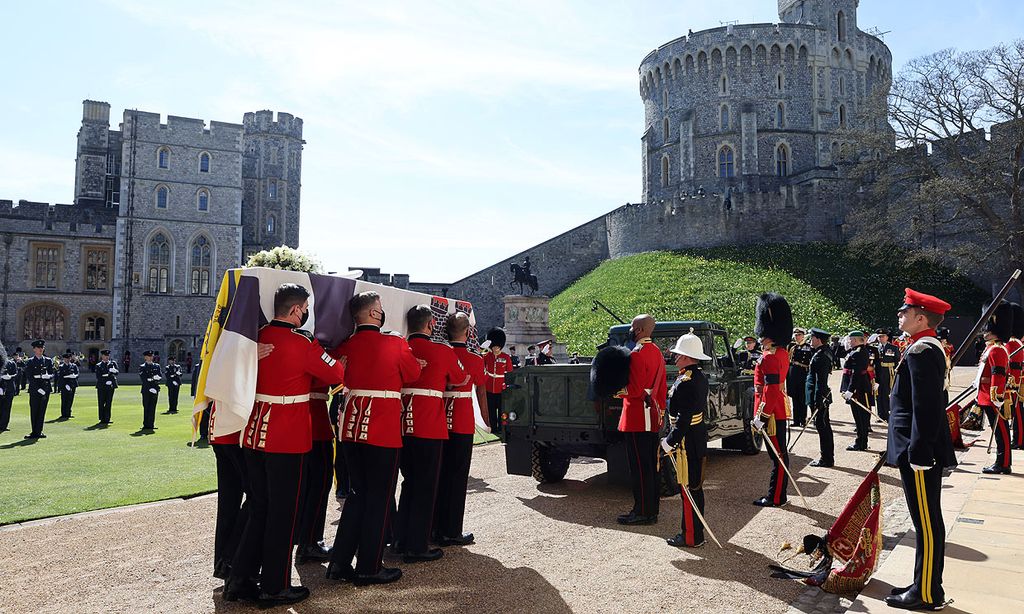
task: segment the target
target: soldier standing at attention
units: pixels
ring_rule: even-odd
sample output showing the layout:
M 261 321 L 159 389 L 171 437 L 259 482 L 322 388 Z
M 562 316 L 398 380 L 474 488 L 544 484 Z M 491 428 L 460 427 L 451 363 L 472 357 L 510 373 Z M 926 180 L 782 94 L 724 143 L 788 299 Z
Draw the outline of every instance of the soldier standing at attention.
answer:
M 312 447 L 309 395 L 314 378 L 336 384 L 344 380 L 344 369 L 341 362 L 329 356 L 309 332 L 299 328 L 308 318 L 308 290 L 299 285 L 286 283 L 279 286 L 274 295 L 274 319 L 259 330 L 258 343 L 273 345 L 273 352 L 258 362 L 255 403 L 241 437 L 241 444 L 245 458 L 249 505 L 248 519 L 224 591 L 225 600 L 250 599 L 257 596 L 261 605 L 268 606 L 296 603 L 309 596 L 309 588 L 291 585 L 292 549 L 297 537 L 296 529 L 304 456 Z M 258 574 L 260 579 L 258 590 L 252 579 Z
M 806 399 L 815 416 L 814 425 L 819 437 L 820 457 L 809 464 L 815 467 L 834 467 L 834 441 L 829 412 L 831 397 L 828 381 L 833 365 L 833 358 L 829 345 L 830 333 L 817 328 L 810 329 L 812 354 L 805 384 Z
M 786 382 L 787 392 L 792 401 L 792 426 L 797 427 L 802 427 L 806 421 L 807 417 L 806 383 L 809 364 L 813 351 L 805 342 L 805 332 L 797 327 L 794 331 L 793 340 L 787 348 L 790 358 L 790 364 Z
M 618 430 L 624 433 L 631 477 L 634 503 L 630 512 L 618 515 L 617 522 L 624 525 L 656 524 L 659 512 L 660 496 L 657 473 L 658 435 L 667 396 L 667 382 L 664 358 L 661 351 L 651 338 L 655 328 L 655 318 L 646 314 L 640 314 L 632 320 L 630 332 L 635 344 L 631 354 L 627 387 L 616 396 L 623 398 Z
M 401 569 L 382 567 L 385 533 L 394 499 L 402 438 L 402 416 L 401 390 L 420 376 L 422 366 L 402 336 L 381 333 L 386 317 L 378 293 L 362 292 L 350 299 L 349 308 L 356 325 L 355 333 L 340 345 L 336 353 L 345 364 L 347 392 L 341 422 L 341 439 L 352 490 L 345 502 L 326 574 L 328 579 L 351 580 L 358 585 L 389 583 L 401 578 Z M 350 562 L 359 553 L 354 571 Z
M 76 390 L 78 385 L 79 369 L 78 365 L 72 361 L 73 354 L 67 351 L 63 356 L 63 362 L 57 370 L 57 379 L 59 383 L 61 398 L 61 419 L 65 420 L 73 418 L 72 411 Z
M 173 356 L 168 358 L 168 363 L 166 368 L 167 384 L 168 406 L 167 414 L 178 414 L 177 406 L 181 383 L 182 369 Z
M 31 424 L 31 431 L 24 439 L 37 439 L 46 437 L 42 432 L 54 374 L 54 369 L 52 360 L 44 355 L 45 341 L 37 338 L 32 344 L 34 356 L 25 363 L 25 377 L 29 384 L 29 397 Z
M 703 344 L 698 336 L 684 333 L 677 341 L 671 351 L 675 356 L 675 364 L 680 370 L 669 396 L 668 414 L 674 421 L 674 426 L 664 441 L 664 447 L 674 447 L 682 444 L 682 454 L 677 454 L 677 476 L 681 487 L 688 490 L 700 514 L 704 514 L 705 505 L 704 492 L 702 487 L 707 453 L 707 430 L 704 422 L 708 393 L 708 380 L 700 368 L 699 361 L 712 359 L 703 352 Z M 674 537 L 666 540 L 670 546 L 701 548 L 705 542 L 703 525 L 697 517 L 690 500 L 682 491 L 682 515 L 681 532 Z
M 841 391 L 850 408 L 854 418 L 856 434 L 855 442 L 847 447 L 847 451 L 864 451 L 868 449 L 868 435 L 871 416 L 867 409 L 869 405 L 869 392 L 871 388 L 871 382 L 868 370 L 870 363 L 870 355 L 864 345 L 865 339 L 862 331 L 856 330 L 850 332 L 848 336 L 851 348 L 846 357 L 844 363 Z
M 484 358 L 484 366 L 487 379 L 487 406 L 490 425 L 493 433 L 497 434 L 501 428 L 502 393 L 505 388 L 505 375 L 512 370 L 512 361 L 510 356 L 502 351 L 506 341 L 506 335 L 504 329 L 496 327 L 488 331 L 485 343 L 488 352 Z M 526 366 L 531 366 L 531 359 L 527 357 Z
M 941 481 L 943 469 L 956 465 L 945 408 L 945 388 L 948 363 L 940 343 L 935 337 L 935 329 L 951 306 L 937 297 L 920 293 L 908 288 L 905 292 L 904 303 L 898 312 L 900 329 L 911 335 L 911 343 L 898 365 L 891 395 L 887 461 L 898 467 L 916 537 L 916 555 L 913 585 L 894 589 L 885 600 L 890 607 L 912 610 L 937 610 L 943 607 L 945 599 L 942 584 L 945 538 L 946 534 L 941 511 Z
M 1006 345 L 1009 360 L 1007 385 L 1008 394 L 1011 398 L 1011 412 L 1012 448 L 1024 449 L 1024 424 L 1022 420 L 1020 391 L 1024 372 L 1024 329 L 1024 309 L 1017 303 L 1010 303 L 1013 314 L 1013 325 L 1011 338 Z
M 142 385 L 143 419 L 142 431 L 151 431 L 156 429 L 155 424 L 156 406 L 158 401 L 160 381 L 162 377 L 162 370 L 159 364 L 153 361 L 154 354 L 152 350 L 143 351 L 144 363 L 140 365 L 139 374 Z
M 900 351 L 890 340 L 889 330 L 884 329 L 878 329 L 878 353 L 879 361 L 876 366 L 875 374 L 878 387 L 877 404 L 879 415 L 883 420 L 888 420 L 890 412 L 890 404 L 889 399 L 892 385 L 895 375 L 895 368 L 900 356 Z
M 111 424 L 111 408 L 114 391 L 118 386 L 117 378 L 118 370 L 115 363 L 110 360 L 110 349 L 102 349 L 100 353 L 101 360 L 95 367 L 98 405 L 98 423 L 105 425 Z
M 788 467 L 789 459 L 787 440 L 787 422 L 790 416 L 784 387 L 789 365 L 788 352 L 780 345 L 792 339 L 793 325 L 791 308 L 785 298 L 775 293 L 764 293 L 759 297 L 757 305 L 755 332 L 761 343 L 763 354 L 755 368 L 754 379 L 755 393 L 754 404 L 755 422 L 762 425 L 768 438 L 767 445 L 773 446 L 777 454 L 772 456 L 773 464 L 767 495 L 757 500 L 753 504 L 763 507 L 781 506 L 787 502 L 788 478 L 780 460 Z
M 17 393 L 17 387 L 18 367 L 15 361 L 3 354 L 6 359 L 0 367 L 0 433 L 8 431 L 11 409 L 14 397 Z M 2 345 L 0 345 L 0 353 L 4 352 Z
M 1009 364 L 1008 354 L 1004 344 L 1009 340 L 1013 329 L 1013 312 L 1010 304 L 1004 301 L 996 309 L 993 316 L 981 327 L 986 346 L 980 359 L 976 378 L 977 390 L 977 404 L 988 418 L 989 423 L 993 430 L 997 448 L 996 462 L 982 470 L 985 474 L 1011 474 L 1012 450 L 1008 425 L 1010 417 L 1009 396 L 1007 392 L 1007 372 Z

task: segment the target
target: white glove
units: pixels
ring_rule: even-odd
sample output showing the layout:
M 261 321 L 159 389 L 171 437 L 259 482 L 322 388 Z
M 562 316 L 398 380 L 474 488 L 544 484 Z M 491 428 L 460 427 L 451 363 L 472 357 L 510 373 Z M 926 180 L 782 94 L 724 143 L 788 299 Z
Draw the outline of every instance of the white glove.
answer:
M 111 368 L 108 373 L 111 374 L 115 374 L 120 373 L 118 372 L 120 371 L 115 368 Z
M 874 383 L 873 386 L 873 392 L 877 394 L 877 393 L 879 389 L 879 385 L 878 383 Z
M 0 379 L 7 380 L 9 380 L 13 378 L 13 376 L 8 374 L 3 374 L 5 375 L 0 376 Z
M 65 390 L 67 391 L 71 391 L 71 386 L 69 385 L 65 385 Z
M 918 471 L 924 471 L 932 468 L 930 467 L 932 466 L 917 465 L 912 463 L 910 465 L 913 470 Z
M 668 442 L 668 438 L 666 437 L 661 439 L 661 448 L 667 453 L 671 453 L 673 450 L 673 446 Z
M 852 391 L 848 390 L 842 393 L 843 398 L 847 401 L 849 401 L 853 398 L 854 394 Z
M 152 378 L 154 381 L 158 381 L 162 379 L 162 377 L 158 375 L 157 375 Z
M 110 380 L 106 381 L 106 385 L 108 386 L 112 386 L 113 385 L 113 381 L 108 381 Z
M 0 389 L 0 396 L 4 396 L 4 390 L 1 386 Z
M 760 415 L 752 420 L 751 423 L 752 428 L 759 431 L 763 430 L 764 424 L 765 424 Z
M 155 388 L 150 388 L 149 391 L 151 393 L 155 394 L 159 391 Z
M 179 384 L 179 383 L 172 381 L 168 383 L 170 384 L 168 385 L 174 386 L 178 386 Z
M 42 395 L 46 394 L 46 390 L 45 390 L 42 388 L 38 389 L 37 388 L 37 393 L 41 395 Z
M 49 380 L 53 378 L 53 374 L 47 374 L 49 373 L 41 375 L 42 379 Z

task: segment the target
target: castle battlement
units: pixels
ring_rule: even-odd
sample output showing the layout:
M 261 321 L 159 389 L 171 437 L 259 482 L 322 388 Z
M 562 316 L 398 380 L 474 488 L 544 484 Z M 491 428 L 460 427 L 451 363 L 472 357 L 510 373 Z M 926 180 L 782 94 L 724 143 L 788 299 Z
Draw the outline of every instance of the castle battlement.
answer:
M 269 109 L 253 112 L 245 112 L 243 120 L 243 124 L 247 133 L 263 133 L 280 134 L 302 140 L 303 120 L 285 112 L 278 112 L 275 120 L 275 113 Z
M 79 206 L 71 204 L 38 202 L 21 199 L 17 201 L 7 200 L 0 200 L 0 217 L 11 220 L 50 222 L 82 223 L 112 225 L 116 223 L 118 213 L 116 209 L 103 207 Z
M 242 124 L 169 115 L 164 123 L 160 114 L 145 111 L 125 110 L 121 130 L 127 139 L 132 130 L 132 120 L 134 116 L 138 139 L 157 140 L 170 144 L 183 143 L 195 144 L 195 139 L 208 139 L 212 141 L 235 141 L 241 138 L 243 130 Z

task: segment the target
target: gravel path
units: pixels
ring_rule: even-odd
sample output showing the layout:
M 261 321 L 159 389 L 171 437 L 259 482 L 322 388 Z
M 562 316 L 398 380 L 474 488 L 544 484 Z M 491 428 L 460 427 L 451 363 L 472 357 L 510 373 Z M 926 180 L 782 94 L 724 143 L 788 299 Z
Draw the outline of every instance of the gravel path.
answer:
M 531 478 L 505 475 L 502 444 L 490 444 L 475 448 L 465 528 L 475 532 L 478 544 L 449 550 L 440 562 L 401 566 L 406 576 L 390 586 L 358 588 L 326 582 L 321 565 L 299 565 L 292 579 L 312 588 L 313 597 L 293 607 L 295 612 L 607 612 L 638 611 L 779 613 L 841 610 L 844 602 L 793 581 L 771 579 L 766 568 L 785 540 L 797 545 L 805 533 L 823 534 L 876 459 L 874 454 L 845 452 L 853 436 L 852 417 L 845 405 L 833 405 L 837 468 L 823 469 L 806 466 L 816 456 L 817 438 L 812 428 L 800 441 L 792 457 L 792 468 L 812 509 L 804 510 L 791 490 L 790 505 L 777 509 L 759 509 L 750 503 L 766 492 L 770 462 L 766 452 L 752 458 L 712 448 L 706 483 L 708 521 L 725 546 L 689 551 L 669 547 L 663 540 L 679 531 L 680 498 L 663 499 L 659 525 L 627 528 L 615 524 L 615 516 L 632 505 L 629 491 L 605 485 L 603 461 L 575 460 L 564 483 L 539 486 Z M 210 577 L 215 499 L 211 496 L 136 509 L 77 517 L 0 532 L 1 612 L 100 612 L 152 610 L 163 612 L 226 612 L 256 609 L 223 602 L 219 582 Z M 888 542 L 906 530 L 905 508 L 895 470 L 884 468 L 881 479 Z M 875 423 L 870 449 L 884 450 L 884 425 Z M 340 508 L 332 499 L 328 541 L 332 539 Z M 958 381 L 971 379 L 968 370 L 958 369 Z

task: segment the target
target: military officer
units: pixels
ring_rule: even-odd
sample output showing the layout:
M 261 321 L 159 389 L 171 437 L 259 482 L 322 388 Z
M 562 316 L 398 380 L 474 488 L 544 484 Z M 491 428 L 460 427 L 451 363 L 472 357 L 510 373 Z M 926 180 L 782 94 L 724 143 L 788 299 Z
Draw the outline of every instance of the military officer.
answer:
M 350 580 L 359 585 L 395 582 L 401 577 L 401 569 L 382 567 L 385 533 L 395 492 L 402 436 L 402 413 L 401 390 L 419 377 L 422 367 L 404 338 L 380 332 L 387 315 L 376 292 L 361 292 L 350 300 L 349 307 L 357 329 L 335 352 L 346 364 L 346 383 L 348 388 L 341 420 L 341 439 L 352 489 L 344 505 L 327 572 L 327 579 Z M 350 561 L 358 554 L 355 570 Z
M 173 356 L 169 356 L 166 368 L 167 389 L 168 401 L 168 410 L 164 413 L 169 414 L 178 414 L 177 410 L 178 398 L 181 386 L 182 368 Z
M 888 420 L 890 411 L 889 399 L 893 380 L 895 375 L 895 368 L 900 356 L 900 350 L 896 345 L 890 342 L 890 337 L 888 329 L 879 329 L 876 331 L 877 337 L 877 344 L 878 362 L 875 368 L 875 376 L 878 389 L 877 396 L 877 405 L 879 416 L 884 420 Z
M 1013 326 L 1011 338 L 1006 345 L 1009 363 L 1007 385 L 1011 399 L 1011 414 L 1012 448 L 1020 449 L 1024 448 L 1024 423 L 1022 419 L 1020 391 L 1024 372 L 1024 329 L 1024 309 L 1018 303 L 1011 303 L 1011 308 L 1013 312 Z
M 111 424 L 111 410 L 114 391 L 118 387 L 117 376 L 119 372 L 115 362 L 110 359 L 111 351 L 103 348 L 100 352 L 101 361 L 97 363 L 95 368 L 98 405 L 98 420 L 100 424 L 107 425 Z
M 850 451 L 863 451 L 868 449 L 868 437 L 871 416 L 868 410 L 869 404 L 869 396 L 872 384 L 869 372 L 871 357 L 865 345 L 865 337 L 863 331 L 855 330 L 847 334 L 851 348 L 844 361 L 843 374 L 841 382 L 841 391 L 844 398 L 850 406 L 854 418 L 856 434 L 855 442 L 849 445 L 846 449 Z
M 941 482 L 943 469 L 956 465 L 945 408 L 945 388 L 948 363 L 940 343 L 935 337 L 935 329 L 951 306 L 946 301 L 906 288 L 903 304 L 898 313 L 900 329 L 910 334 L 910 344 L 898 365 L 890 398 L 891 413 L 888 428 L 887 462 L 898 467 L 916 537 L 916 555 L 913 584 L 894 589 L 885 602 L 892 607 L 914 610 L 941 609 L 945 600 L 942 584 L 945 538 L 946 534 L 941 511 Z
M 738 363 L 742 371 L 751 373 L 752 374 L 756 364 L 760 358 L 761 352 L 757 345 L 757 338 L 750 336 L 743 337 L 744 349 L 737 353 L 737 357 Z
M 45 341 L 40 338 L 32 342 L 34 356 L 25 363 L 25 377 L 29 384 L 29 396 L 31 423 L 31 431 L 24 439 L 37 439 L 46 437 L 42 432 L 53 379 L 55 371 L 52 360 L 44 355 Z
M 699 366 L 701 360 L 712 360 L 703 351 L 703 344 L 698 336 L 691 334 L 683 334 L 671 350 L 675 357 L 675 364 L 680 370 L 669 395 L 668 413 L 674 424 L 672 430 L 664 440 L 663 447 L 671 449 L 682 444 L 681 450 L 669 452 L 675 454 L 677 476 L 681 489 L 687 489 L 691 496 L 682 491 L 682 519 L 680 534 L 666 540 L 670 546 L 701 548 L 705 542 L 703 525 L 697 517 L 696 513 L 704 514 L 705 504 L 704 492 L 702 487 L 707 453 L 707 430 L 704 422 L 708 393 L 708 379 Z
M 256 596 L 263 606 L 297 603 L 309 596 L 309 588 L 291 585 L 292 549 L 297 518 L 304 456 L 313 448 L 309 401 L 314 378 L 334 385 L 344 382 L 344 368 L 341 362 L 327 354 L 310 332 L 299 328 L 308 319 L 309 291 L 299 285 L 287 283 L 279 286 L 274 295 L 274 319 L 258 332 L 258 343 L 272 345 L 274 351 L 258 362 L 255 403 L 241 437 L 246 466 L 248 517 L 224 590 L 225 600 L 250 599 Z M 252 579 L 257 574 L 259 578 L 258 590 Z
M 62 363 L 57 370 L 57 379 L 61 397 L 61 419 L 66 420 L 72 418 L 72 409 L 78 384 L 79 370 L 78 365 L 73 362 L 73 354 L 70 352 L 65 352 Z
M 160 382 L 162 378 L 162 370 L 160 365 L 153 360 L 155 353 L 151 350 L 143 351 L 144 363 L 139 366 L 139 375 L 142 386 L 143 422 L 141 430 L 156 430 L 155 423 L 156 406 L 158 401 Z
M 830 333 L 818 328 L 812 328 L 810 345 L 813 351 L 805 384 L 806 399 L 814 415 L 814 423 L 819 439 L 820 457 L 809 464 L 815 467 L 834 467 L 834 441 L 829 412 L 832 399 L 828 383 L 833 364 L 833 358 L 830 347 Z
M 997 448 L 996 462 L 981 471 L 988 474 L 1008 474 L 1012 472 L 1012 448 L 1008 424 L 1010 417 L 1010 396 L 1007 392 L 1007 378 L 1009 359 L 1005 344 L 1010 339 L 1013 328 L 1013 311 L 1009 303 L 1004 301 L 997 306 L 994 314 L 981 327 L 986 346 L 980 359 L 976 378 L 977 392 L 977 404 L 988 418 L 989 423 L 993 430 Z
M 512 364 L 511 357 L 502 351 L 506 341 L 505 331 L 499 326 L 488 331 L 485 343 L 487 352 L 484 358 L 485 375 L 487 376 L 487 406 L 489 418 L 489 423 L 493 432 L 497 433 L 501 428 L 502 393 L 505 388 L 505 375 L 512 370 Z M 526 366 L 536 365 L 536 358 L 531 359 L 529 355 L 526 360 Z
M 803 426 L 807 418 L 806 382 L 810 359 L 813 353 L 812 349 L 805 341 L 805 333 L 802 329 L 796 328 L 793 334 L 793 341 L 786 347 L 790 357 L 789 369 L 786 382 L 787 392 L 792 401 L 792 425 L 796 427 Z
M 622 398 L 622 410 L 617 430 L 624 433 L 631 477 L 634 503 L 630 511 L 618 516 L 617 523 L 629 525 L 652 524 L 657 522 L 660 500 L 657 476 L 658 435 L 667 398 L 667 381 L 664 356 L 652 339 L 656 321 L 651 315 L 641 314 L 632 319 L 630 333 L 635 343 L 630 357 L 628 384 L 617 396 Z
M 755 332 L 762 345 L 762 356 L 755 367 L 754 380 L 755 391 L 754 406 L 754 425 L 763 429 L 768 438 L 766 445 L 772 445 L 777 453 L 772 456 L 773 465 L 767 495 L 756 500 L 754 504 L 763 507 L 783 506 L 787 501 L 788 478 L 782 462 L 788 467 L 787 423 L 790 417 L 784 386 L 789 364 L 788 351 L 780 345 L 792 339 L 793 325 L 791 308 L 785 298 L 775 293 L 764 293 L 759 297 L 757 305 Z
M 10 417 L 13 400 L 17 393 L 18 381 L 18 366 L 13 357 L 9 357 L 0 368 L 0 433 L 8 431 Z M 2 345 L 0 345 L 0 352 L 3 352 Z

